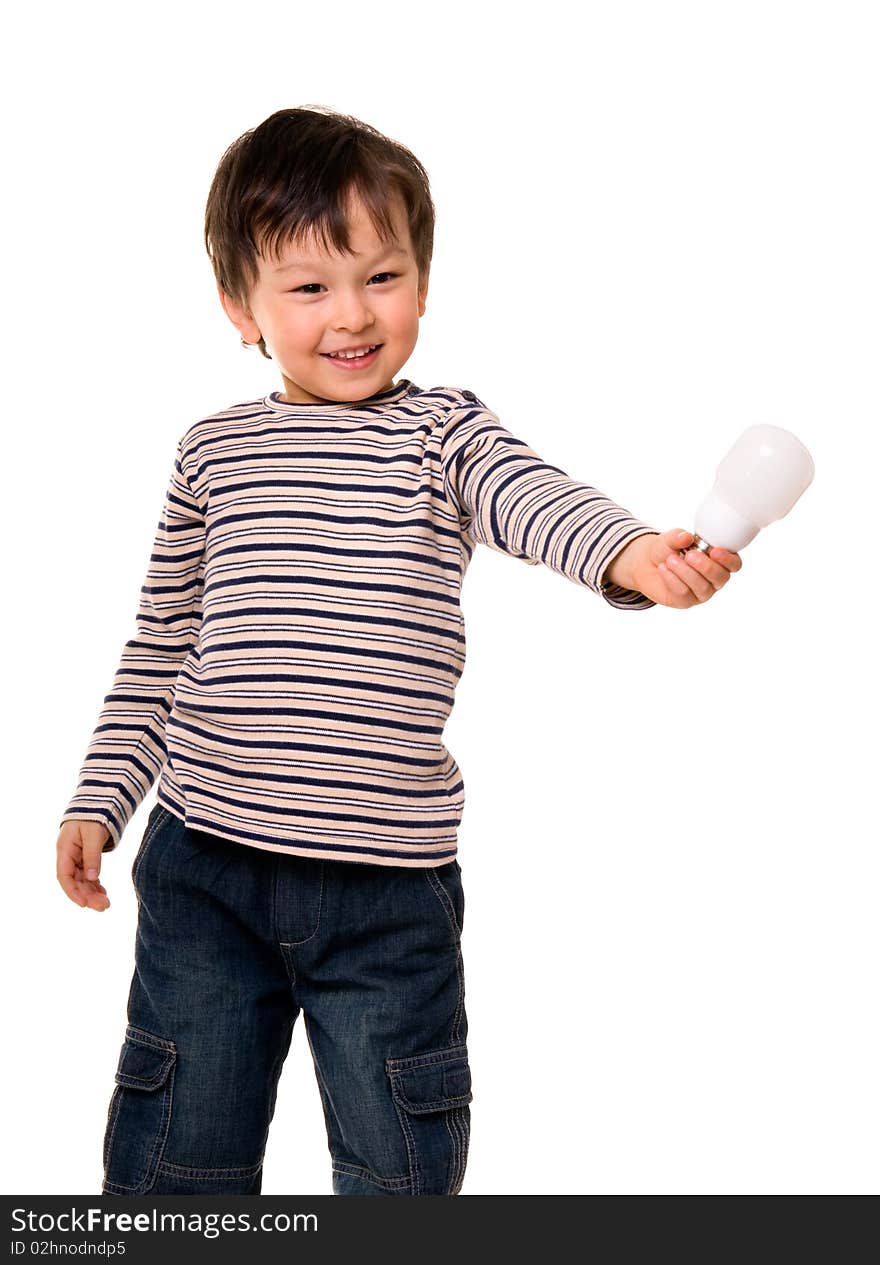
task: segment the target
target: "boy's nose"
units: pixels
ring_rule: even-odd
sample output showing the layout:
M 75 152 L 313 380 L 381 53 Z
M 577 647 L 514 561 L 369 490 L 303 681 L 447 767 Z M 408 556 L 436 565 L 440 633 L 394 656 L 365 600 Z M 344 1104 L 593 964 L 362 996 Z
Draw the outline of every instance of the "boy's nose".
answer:
M 340 299 L 334 312 L 333 325 L 335 329 L 349 332 L 356 333 L 373 324 L 374 320 L 367 303 L 358 296 L 353 295 L 346 298 Z

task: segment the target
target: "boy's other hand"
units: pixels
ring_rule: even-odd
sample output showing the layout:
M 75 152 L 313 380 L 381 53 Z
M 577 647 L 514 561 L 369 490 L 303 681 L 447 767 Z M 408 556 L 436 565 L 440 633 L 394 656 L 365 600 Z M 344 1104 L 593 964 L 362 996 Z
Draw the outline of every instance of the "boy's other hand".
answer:
M 57 842 L 57 878 L 68 897 L 76 904 L 103 912 L 110 904 L 106 891 L 100 880 L 101 855 L 103 846 L 110 837 L 110 832 L 102 822 L 72 819 L 62 823 Z
M 741 570 L 742 562 L 739 554 L 714 546 L 706 553 L 688 547 L 695 540 L 694 533 L 672 528 L 667 532 L 636 537 L 618 557 L 631 576 L 628 586 L 661 605 L 682 609 L 706 602 L 729 581 L 730 575 Z

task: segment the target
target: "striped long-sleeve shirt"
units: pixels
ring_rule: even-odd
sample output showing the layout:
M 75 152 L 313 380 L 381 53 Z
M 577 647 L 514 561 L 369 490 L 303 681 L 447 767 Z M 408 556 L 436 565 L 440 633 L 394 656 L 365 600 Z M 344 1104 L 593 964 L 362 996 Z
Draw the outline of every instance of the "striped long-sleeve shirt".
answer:
M 137 633 L 126 643 L 64 817 L 103 821 L 111 834 L 104 851 L 111 851 L 155 780 L 159 802 L 190 826 L 248 846 L 312 857 L 404 866 L 437 866 L 455 857 L 465 782 L 442 737 L 466 656 L 460 586 L 477 541 L 534 565 L 542 563 L 622 609 L 645 609 L 655 604 L 638 592 L 602 583 L 608 564 L 634 537 L 656 531 L 594 488 L 574 480 L 512 435 L 472 392 L 455 388 L 423 390 L 404 378 L 392 387 L 356 403 L 287 403 L 276 392 L 196 421 L 180 440 L 137 613 Z

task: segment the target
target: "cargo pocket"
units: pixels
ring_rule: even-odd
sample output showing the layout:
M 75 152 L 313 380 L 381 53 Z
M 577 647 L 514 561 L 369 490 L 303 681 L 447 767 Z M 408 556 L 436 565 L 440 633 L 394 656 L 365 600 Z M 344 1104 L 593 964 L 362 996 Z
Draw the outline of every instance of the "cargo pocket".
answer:
M 140 1195 L 149 1191 L 154 1184 L 167 1137 L 170 1123 L 174 1074 L 177 1052 L 173 1042 L 128 1024 L 115 1076 L 116 1085 L 109 1105 L 103 1155 L 105 1174 L 103 1193 L 123 1195 Z
M 471 1076 L 466 1045 L 463 1043 L 403 1058 L 387 1058 L 385 1064 L 397 1113 L 406 1138 L 413 1195 L 457 1195 L 463 1182 L 468 1150 L 470 1131 Z

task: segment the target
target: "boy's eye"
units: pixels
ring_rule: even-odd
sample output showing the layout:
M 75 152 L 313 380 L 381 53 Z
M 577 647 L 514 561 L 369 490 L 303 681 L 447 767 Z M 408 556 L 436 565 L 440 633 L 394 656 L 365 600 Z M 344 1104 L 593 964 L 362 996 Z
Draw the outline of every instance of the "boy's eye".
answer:
M 317 289 L 321 288 L 320 283 L 308 283 L 295 289 L 293 293 L 312 293 Z M 397 274 L 390 272 L 383 272 L 372 276 L 371 281 L 378 279 L 389 278 L 393 279 Z

